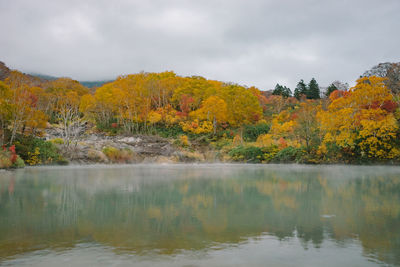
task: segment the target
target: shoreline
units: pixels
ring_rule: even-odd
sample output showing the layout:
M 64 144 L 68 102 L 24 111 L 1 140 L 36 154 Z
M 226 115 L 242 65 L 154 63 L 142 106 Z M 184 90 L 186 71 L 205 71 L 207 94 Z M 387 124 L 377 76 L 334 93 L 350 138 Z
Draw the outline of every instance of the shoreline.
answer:
M 231 162 L 180 162 L 168 163 L 146 162 L 145 163 L 141 162 L 142 163 L 117 163 L 113 164 L 99 163 L 83 163 L 85 164 L 74 163 L 66 165 L 58 165 L 54 164 L 29 166 L 26 166 L 22 168 L 18 168 L 0 169 L 0 172 L 4 172 L 20 170 L 25 169 L 53 169 L 94 168 L 98 167 L 103 168 L 119 168 L 142 167 L 150 166 L 155 167 L 185 167 L 189 166 L 196 167 L 219 167 L 223 166 L 236 167 L 281 167 L 285 166 L 289 169 L 298 168 L 296 169 L 303 168 L 312 169 L 321 167 L 325 168 L 344 167 L 382 167 L 399 168 L 400 165 L 390 164 L 345 164 L 339 163 L 325 164 L 327 163 L 319 164 L 289 163 L 253 163 Z

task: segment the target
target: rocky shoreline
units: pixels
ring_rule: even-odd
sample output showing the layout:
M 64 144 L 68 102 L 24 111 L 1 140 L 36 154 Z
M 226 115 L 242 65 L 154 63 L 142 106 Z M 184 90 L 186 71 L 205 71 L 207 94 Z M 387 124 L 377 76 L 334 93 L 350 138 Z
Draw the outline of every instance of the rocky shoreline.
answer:
M 95 134 L 90 135 L 79 139 L 75 146 L 73 145 L 70 152 L 66 154 L 68 159 L 72 163 L 77 163 L 81 164 L 92 163 L 112 163 L 103 152 L 104 149 L 108 147 L 115 148 L 119 150 L 128 150 L 132 152 L 132 159 L 130 160 L 132 163 L 149 162 L 158 162 L 162 161 L 169 162 L 176 162 L 180 155 L 167 139 L 153 136 L 145 136 L 141 135 L 133 136 L 110 136 Z
M 173 144 L 175 140 L 152 135 L 133 135 L 129 136 L 117 135 L 114 136 L 103 133 L 88 133 L 82 129 L 77 138 L 67 149 L 61 144 L 57 145 L 62 153 L 70 164 L 91 164 L 100 163 L 105 164 L 120 163 L 112 160 L 104 153 L 104 149 L 111 148 L 121 151 L 128 151 L 130 156 L 129 160 L 121 163 L 168 163 L 189 162 L 220 162 L 216 157 L 216 153 L 211 151 L 191 151 Z M 58 139 L 61 140 L 62 136 L 58 128 L 53 127 L 47 129 L 45 139 L 50 141 Z

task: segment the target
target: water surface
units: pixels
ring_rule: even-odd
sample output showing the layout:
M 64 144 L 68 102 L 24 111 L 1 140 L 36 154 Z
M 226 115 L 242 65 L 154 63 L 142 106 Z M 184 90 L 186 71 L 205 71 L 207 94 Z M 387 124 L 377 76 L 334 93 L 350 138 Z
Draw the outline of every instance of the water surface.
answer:
M 29 168 L 10 172 L 0 172 L 0 265 L 32 266 L 264 266 L 400 266 L 400 167 L 261 165 L 127 165 L 122 166 L 50 167 Z

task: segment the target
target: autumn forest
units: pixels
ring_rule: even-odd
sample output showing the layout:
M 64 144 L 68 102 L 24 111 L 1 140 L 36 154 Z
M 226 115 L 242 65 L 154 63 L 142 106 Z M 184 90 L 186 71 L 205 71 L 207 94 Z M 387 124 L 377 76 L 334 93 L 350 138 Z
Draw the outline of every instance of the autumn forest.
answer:
M 105 136 L 155 136 L 167 141 L 177 150 L 190 155 L 194 161 L 268 163 L 272 162 L 321 163 L 397 163 L 400 159 L 400 112 L 399 108 L 400 94 L 400 64 L 391 64 L 384 75 L 367 75 L 359 78 L 354 87 L 346 88 L 333 83 L 322 93 L 315 78 L 308 82 L 301 80 L 294 90 L 279 84 L 272 91 L 262 91 L 255 87 L 249 87 L 207 79 L 199 76 L 183 77 L 169 71 L 160 73 L 143 73 L 121 76 L 96 88 L 88 88 L 77 81 L 67 78 L 46 80 L 13 70 L 6 73 L 0 83 L 0 144 L 2 148 L 0 155 L 0 168 L 45 164 L 62 164 L 72 161 L 83 136 L 90 134 Z M 113 162 L 128 162 L 134 152 L 115 147 L 105 147 L 101 152 Z M 50 139 L 46 133 L 52 129 L 59 129 L 59 137 Z

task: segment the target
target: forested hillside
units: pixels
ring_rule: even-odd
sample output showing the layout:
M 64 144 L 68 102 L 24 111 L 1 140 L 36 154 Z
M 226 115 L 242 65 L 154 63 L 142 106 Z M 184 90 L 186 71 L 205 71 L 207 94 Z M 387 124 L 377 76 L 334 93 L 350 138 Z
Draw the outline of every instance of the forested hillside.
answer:
M 202 151 L 214 152 L 214 159 L 221 161 L 261 162 L 340 163 L 397 162 L 400 158 L 399 102 L 400 72 L 399 64 L 392 64 L 378 77 L 371 70 L 358 80 L 355 86 L 349 89 L 339 82 L 332 83 L 325 94 L 321 93 L 317 82 L 314 78 L 308 83 L 301 80 L 293 91 L 288 87 L 277 84 L 271 95 L 254 87 L 247 87 L 232 83 L 225 83 L 196 76 L 182 77 L 173 72 L 143 73 L 122 76 L 91 91 L 79 82 L 68 78 L 45 80 L 0 66 L 0 143 L 3 149 L 0 159 L 0 167 L 21 166 L 22 162 L 18 155 L 30 165 L 65 162 L 65 157 L 69 158 L 81 137 L 87 133 L 131 136 L 139 134 L 160 136 L 167 139 L 178 149 L 191 152 Z M 60 138 L 47 141 L 41 140 L 52 127 L 61 131 Z M 116 148 L 115 153 L 123 153 Z

